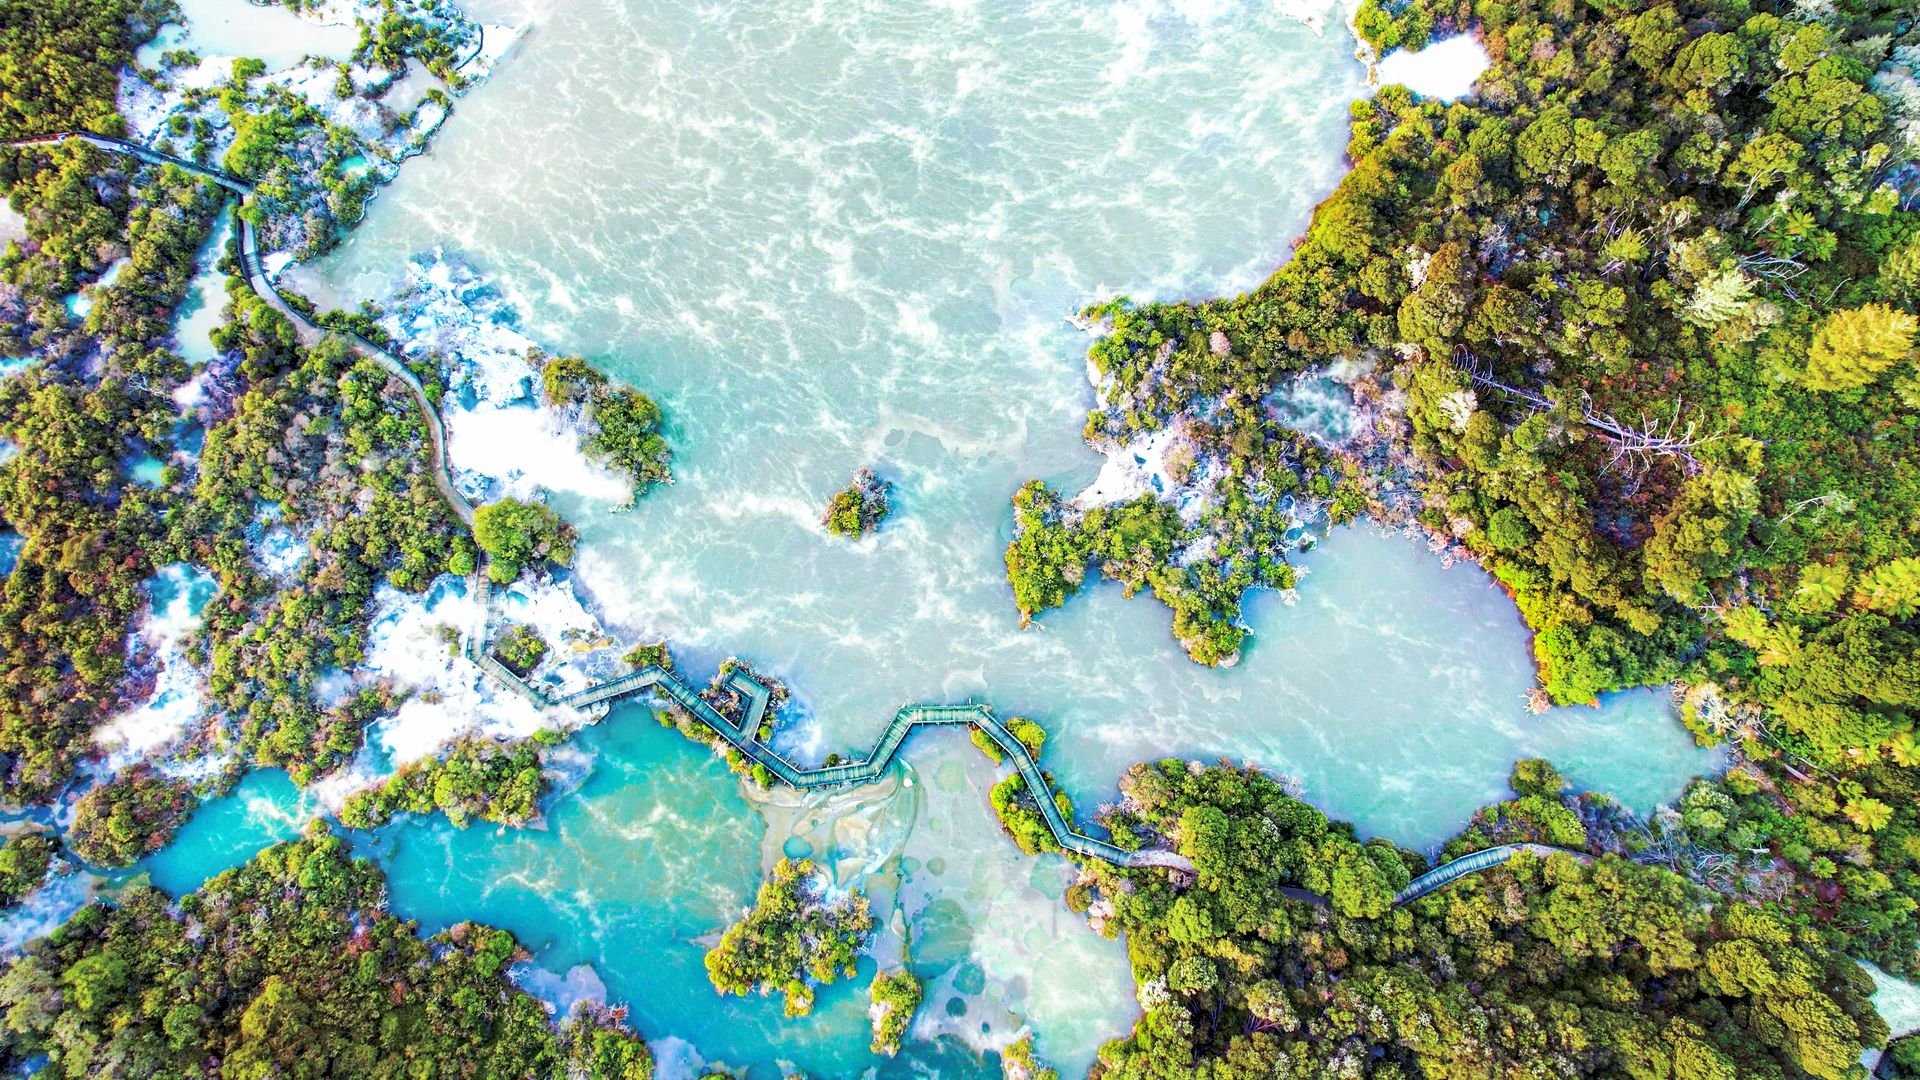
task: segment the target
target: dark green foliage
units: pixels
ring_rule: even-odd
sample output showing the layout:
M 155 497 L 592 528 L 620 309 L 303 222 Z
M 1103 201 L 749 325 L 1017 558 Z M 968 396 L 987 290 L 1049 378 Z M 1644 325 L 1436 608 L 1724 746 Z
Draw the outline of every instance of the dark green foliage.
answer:
M 492 648 L 495 656 L 510 669 L 522 676 L 529 674 L 549 653 L 549 645 L 535 628 L 522 624 L 512 624 L 495 637 Z
M 854 974 L 858 954 L 874 927 L 865 896 L 857 893 L 828 904 L 812 881 L 814 866 L 808 861 L 782 858 L 760 888 L 753 908 L 738 922 L 727 928 L 717 945 L 706 954 L 705 965 L 715 989 L 723 994 L 784 992 L 787 1015 L 800 1016 L 811 1012 L 814 983 L 829 983 Z
M 163 5 L 145 0 L 5 0 L 0 3 L 0 138 L 38 135 L 67 130 L 90 130 L 115 135 L 125 128 L 115 106 L 119 68 L 132 63 L 135 49 L 156 30 Z
M 341 808 L 340 821 L 351 828 L 375 828 L 388 822 L 397 811 L 424 814 L 441 811 L 455 827 L 465 828 L 475 820 L 522 826 L 535 818 L 546 785 L 537 744 L 532 739 L 504 746 L 489 740 L 470 738 L 455 742 L 442 758 L 431 757 L 405 765 L 379 787 L 353 793 Z
M 1024 745 L 1032 757 L 1036 759 L 1040 757 L 1047 738 L 1047 732 L 1037 723 L 1025 717 L 1015 717 L 1008 720 L 1005 725 L 1009 733 L 1017 740 Z
M 1827 950 L 1813 934 L 1743 904 L 1707 907 L 1704 895 L 1670 873 L 1607 857 L 1589 867 L 1563 854 L 1544 861 L 1525 854 L 1394 912 L 1365 900 L 1404 884 L 1408 857 L 1379 842 L 1365 846 L 1258 772 L 1136 765 L 1124 783 L 1130 813 L 1176 841 L 1199 868 L 1191 888 L 1173 887 L 1162 873 L 1089 864 L 1111 914 L 1107 931 L 1125 933 L 1145 1012 L 1131 1036 L 1103 1047 L 1095 1073 L 1107 1077 L 1195 1075 L 1317 1077 L 1336 1073 L 1340 1062 L 1370 1062 L 1368 1075 L 1429 1076 L 1527 1075 L 1544 1067 L 1559 1075 L 1845 1077 L 1862 1048 L 1883 1039 L 1886 1031 L 1864 998 L 1869 985 L 1852 962 Z M 1333 910 L 1292 902 L 1282 886 L 1298 884 L 1333 893 Z M 1545 771 L 1531 768 L 1515 775 L 1526 798 L 1546 798 Z
M 1244 297 L 1136 307 L 1120 300 L 1087 313 L 1112 327 L 1089 355 L 1104 381 L 1088 437 L 1104 447 L 1167 431 L 1198 445 L 1233 484 L 1210 489 L 1218 500 L 1284 472 L 1316 495 L 1330 472 L 1301 471 L 1286 440 L 1235 418 L 1303 370 L 1338 358 L 1364 362 L 1405 400 L 1380 425 L 1393 453 L 1365 457 L 1335 483 L 1365 482 L 1375 512 L 1412 519 L 1471 550 L 1511 594 L 1532 631 L 1542 707 L 1677 678 L 1708 689 L 1723 707 L 1695 716 L 1695 730 L 1766 764 L 1775 812 L 1795 822 L 1762 851 L 1733 859 L 1765 883 L 1784 917 L 1903 968 L 1914 962 L 1907 922 L 1920 899 L 1904 804 L 1920 706 L 1920 435 L 1916 305 L 1920 303 L 1920 217 L 1910 196 L 1912 143 L 1868 85 L 1894 49 L 1915 43 L 1910 6 L 1875 0 L 1820 10 L 1719 0 L 1571 5 L 1550 0 L 1375 0 L 1356 13 L 1358 30 L 1378 47 L 1421 47 L 1432 32 L 1474 32 L 1493 61 L 1471 98 L 1447 104 L 1388 87 L 1352 110 L 1349 175 L 1321 206 L 1288 264 Z M 1196 657 L 1230 655 L 1232 598 L 1257 578 L 1257 541 L 1212 532 L 1213 582 L 1196 582 L 1189 531 L 1114 576 L 1156 588 L 1177 569 L 1177 631 Z M 1036 484 L 1018 494 L 1008 574 L 1024 616 L 1065 601 L 1098 554 L 1080 516 Z M 1529 791 L 1479 817 L 1464 844 L 1533 836 L 1575 843 L 1586 826 L 1558 793 Z M 1725 856 L 1670 851 L 1673 864 L 1737 888 Z
M 1909 1036 L 1894 1041 L 1888 1046 L 1879 1070 L 1875 1075 L 1891 1080 L 1915 1080 L 1920 1077 L 1920 1037 Z
M 475 543 L 490 556 L 489 577 L 497 584 L 511 584 L 530 565 L 546 561 L 568 566 L 572 559 L 575 530 L 546 505 L 509 498 L 477 509 L 474 516 L 473 534 Z
M 283 765 L 300 784 L 338 765 L 358 748 L 361 730 L 391 704 L 379 690 L 369 690 L 327 710 L 314 697 L 314 685 L 330 668 L 348 669 L 362 658 L 375 590 L 383 583 L 409 591 L 424 590 L 436 576 L 473 556 L 432 483 L 424 424 L 406 392 L 379 364 L 353 354 L 337 336 L 303 350 L 285 319 L 236 283 L 230 287 L 230 323 L 214 333 L 216 346 L 240 354 L 247 387 L 227 417 L 209 428 L 191 501 L 172 523 L 172 544 L 215 570 L 222 594 L 206 611 L 207 672 L 214 699 L 238 729 L 242 746 L 257 763 Z M 305 530 L 309 558 L 291 581 L 276 581 L 262 572 L 246 545 L 262 501 L 276 504 L 285 523 Z
M 894 1057 L 898 1052 L 913 1016 L 923 1000 L 923 990 L 920 982 L 910 971 L 903 969 L 897 972 L 877 972 L 869 988 L 870 1007 L 869 1012 L 872 1029 L 871 1049 L 875 1053 Z
M 1527 759 L 1515 762 L 1509 785 L 1520 797 L 1479 810 L 1461 836 L 1446 846 L 1445 854 L 1451 858 L 1486 847 L 1510 843 L 1535 842 L 1583 851 L 1588 845 L 1587 831 L 1578 814 L 1562 796 L 1562 791 L 1567 785 L 1565 779 L 1545 760 Z
M 890 484 L 877 478 L 871 469 L 862 468 L 855 476 L 850 485 L 833 496 L 822 519 L 822 523 L 830 534 L 856 539 L 878 528 L 890 511 Z
M 1060 848 L 1042 813 L 1036 806 L 1023 776 L 1015 771 L 997 782 L 990 791 L 990 804 L 1001 825 L 1024 853 L 1058 852 Z
M 540 366 L 543 389 L 549 402 L 558 406 L 587 403 L 608 384 L 606 376 L 580 357 L 562 356 L 547 360 Z M 540 355 L 536 354 L 530 357 L 530 361 L 539 361 Z
M 50 834 L 38 831 L 30 831 L 15 835 L 0 842 L 0 908 L 10 907 L 44 881 L 59 849 L 58 841 Z
M 1172 426 L 1211 428 L 1301 369 L 1337 357 L 1371 358 L 1407 395 L 1405 443 L 1419 469 L 1368 480 L 1416 487 L 1421 522 L 1466 540 L 1513 593 L 1532 627 L 1544 690 L 1562 703 L 1685 673 L 1702 655 L 1715 676 L 1746 674 L 1706 633 L 1714 612 L 1749 592 L 1775 612 L 1790 601 L 1799 569 L 1812 559 L 1873 572 L 1913 554 L 1920 503 L 1913 411 L 1900 395 L 1915 382 L 1911 243 L 1920 221 L 1885 182 L 1908 151 L 1866 83 L 1906 26 L 1887 2 L 1852 5 L 1824 24 L 1720 1 L 1570 8 L 1545 0 L 1415 0 L 1364 5 L 1355 23 L 1377 46 L 1420 46 L 1432 29 L 1477 30 L 1494 61 L 1474 98 L 1453 104 L 1419 100 L 1392 86 L 1353 110 L 1352 171 L 1317 213 L 1291 261 L 1251 294 L 1199 304 L 1106 305 L 1088 313 L 1113 327 L 1089 356 L 1106 381 L 1089 436 L 1120 441 Z M 1024 613 L 1064 599 L 1080 555 L 1050 530 L 1026 529 L 1009 564 Z M 1285 447 L 1249 437 L 1221 458 L 1229 473 L 1249 484 L 1292 465 Z M 1228 588 L 1255 580 L 1223 569 L 1257 551 L 1229 533 L 1212 547 Z M 1228 605 L 1212 596 L 1194 612 L 1215 619 Z M 1859 746 L 1873 731 L 1832 740 Z
M 134 766 L 90 790 L 76 802 L 66 840 L 75 855 L 99 867 L 128 866 L 142 856 L 164 847 L 194 808 L 196 800 L 189 784 L 159 775 L 143 764 Z
M 470 40 L 480 31 L 453 7 L 433 0 L 381 0 L 382 15 L 376 23 L 362 25 L 362 37 L 354 56 L 364 62 L 381 65 L 398 72 L 409 58 L 418 60 L 437 76 L 456 86 L 463 82 L 453 65 L 470 50 Z M 315 0 L 281 0 L 295 10 Z
M 1064 522 L 1061 500 L 1042 483 L 1032 480 L 1014 496 L 1015 536 L 1006 553 L 1007 576 L 1024 625 L 1040 612 L 1061 605 L 1083 583 L 1090 552 L 1078 533 Z
M 1679 820 L 1658 819 L 1645 846 L 1669 864 L 1732 896 L 1765 905 L 1820 934 L 1832 947 L 1872 960 L 1892 972 L 1911 975 L 1920 968 L 1920 907 L 1913 882 L 1920 873 L 1920 780 L 1914 768 L 1884 761 L 1836 781 L 1802 782 L 1783 776 L 1777 782 L 1755 767 L 1731 771 L 1720 783 L 1700 782 L 1690 788 L 1677 806 Z M 1629 851 L 1636 847 L 1636 836 L 1626 837 Z
M 983 730 L 977 727 L 970 727 L 969 732 L 970 741 L 994 764 L 998 765 L 1004 762 L 1006 758 L 1005 753 L 993 739 Z
M 596 1074 L 625 1079 L 648 1076 L 644 1048 L 593 1034 L 616 1023 L 611 1015 L 572 1021 L 557 1039 L 540 1004 L 507 981 L 507 964 L 522 954 L 510 934 L 465 922 L 427 941 L 386 909 L 382 876 L 370 863 L 349 858 L 343 842 L 316 825 L 305 839 L 275 846 L 181 899 L 176 913 L 163 893 L 137 885 L 121 894 L 117 907 L 89 906 L 49 938 L 34 943 L 0 975 L 1 1055 L 13 1067 L 32 1055 L 46 1054 L 41 1076 L 199 1076 L 215 1061 L 221 1076 L 420 1076 L 565 1077 L 569 1059 L 618 1063 L 627 1070 Z
M 623 1026 L 624 1010 L 610 1010 L 583 1001 L 560 1031 L 560 1046 L 570 1076 L 599 1080 L 650 1080 L 653 1074 L 653 1060 L 646 1043 Z
M 1209 665 L 1227 663 L 1235 659 L 1246 632 L 1237 624 L 1242 593 L 1257 580 L 1253 566 L 1235 562 L 1223 568 L 1204 562 L 1189 567 L 1174 565 L 1169 556 L 1192 538 L 1171 505 L 1144 494 L 1128 502 L 1081 511 L 1070 509 L 1040 481 L 1032 481 L 1014 495 L 1015 535 L 1005 554 L 1008 577 L 1025 626 L 1037 612 L 1062 604 L 1085 582 L 1088 563 L 1097 563 L 1102 573 L 1122 583 L 1128 597 L 1145 586 L 1174 612 L 1173 632 L 1195 661 Z M 1284 563 L 1265 564 L 1278 585 Z
M 42 799 L 67 778 L 72 748 L 118 700 L 129 623 L 144 598 L 138 584 L 158 563 L 178 559 L 212 567 L 223 593 L 207 614 L 209 676 L 216 708 L 251 761 L 286 765 L 302 781 L 354 751 L 360 729 L 384 704 L 377 692 L 324 711 L 311 699 L 312 680 L 326 668 L 355 663 L 375 584 L 421 589 L 439 570 L 471 558 L 425 478 L 422 427 L 378 369 L 327 345 L 305 354 L 291 326 L 242 289 L 214 343 L 240 360 L 231 411 L 212 425 L 198 478 L 169 462 L 160 491 L 129 482 L 124 463 L 145 453 L 166 460 L 178 419 L 170 398 L 188 370 L 165 346 L 198 249 L 226 192 L 171 168 L 152 168 L 74 143 L 0 154 L 0 179 L 28 220 L 28 240 L 0 258 L 0 276 L 19 289 L 31 317 L 0 323 L 5 352 L 32 350 L 42 363 L 0 388 L 0 429 L 24 450 L 0 471 L 0 512 L 28 541 L 0 599 L 1 743 L 9 798 Z M 45 127 L 110 129 L 115 70 L 163 15 L 161 4 L 28 5 L 1 21 L 8 70 L 35 71 L 35 101 L 63 114 Z M 271 93 L 234 91 L 229 99 L 241 139 L 237 166 L 266 177 L 262 191 L 271 202 L 285 122 L 306 122 Z M 280 597 L 246 554 L 258 500 L 279 501 L 289 523 L 306 528 L 314 560 Z M 94 305 L 81 327 L 72 326 L 57 300 L 121 254 L 127 261 L 113 284 L 94 286 Z M 93 103 L 60 96 L 67 87 L 86 90 Z M 98 64 L 96 80 L 66 77 Z
M 0 433 L 21 449 L 0 466 L 0 516 L 26 540 L 0 595 L 0 747 L 6 773 L 0 785 L 11 800 L 43 800 L 66 780 L 87 733 L 117 705 L 126 666 L 125 648 L 131 621 L 145 598 L 141 584 L 154 568 L 149 552 L 170 494 L 129 482 L 125 464 L 140 452 L 166 456 L 175 416 L 167 395 L 185 375 L 185 365 L 162 347 L 170 333 L 168 314 L 187 288 L 194 253 L 210 226 L 215 200 L 201 183 L 170 170 L 158 171 L 153 182 L 129 189 L 121 176 L 95 177 L 113 162 L 94 151 L 61 147 L 24 156 L 12 190 L 29 211 L 29 244 L 0 259 L 0 277 L 50 314 L 21 325 L 0 322 L 0 336 L 21 335 L 48 360 L 0 382 Z M 128 264 L 114 285 L 96 287 L 96 305 L 84 328 L 72 328 L 54 299 L 81 275 L 98 276 L 108 240 L 124 227 Z

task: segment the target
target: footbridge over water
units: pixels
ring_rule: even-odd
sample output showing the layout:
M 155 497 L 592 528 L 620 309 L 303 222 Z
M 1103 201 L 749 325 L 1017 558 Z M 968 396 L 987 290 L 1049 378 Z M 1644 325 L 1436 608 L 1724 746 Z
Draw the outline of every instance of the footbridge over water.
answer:
M 553 697 L 530 685 L 482 649 L 476 659 L 488 674 L 528 699 L 548 707 L 585 709 L 652 692 L 676 705 L 781 782 L 796 789 L 807 790 L 866 784 L 880 779 L 908 737 L 918 727 L 968 727 L 980 730 L 1012 761 L 1055 839 L 1064 850 L 1124 866 L 1160 866 L 1192 871 L 1191 862 L 1174 852 L 1159 850 L 1130 851 L 1073 829 L 1054 797 L 1055 790 L 1028 749 L 985 704 L 912 704 L 899 709 L 871 751 L 862 760 L 801 769 L 757 737 L 771 700 L 770 689 L 743 669 L 731 670 L 722 681 L 723 688 L 738 694 L 744 705 L 737 720 L 719 711 L 678 674 L 655 664 L 568 694 Z
M 1075 830 L 1057 804 L 1054 790 L 1028 749 L 985 704 L 920 704 L 901 707 L 864 760 L 809 769 L 798 768 L 756 737 L 772 697 L 768 688 L 742 669 L 729 672 L 723 686 L 742 696 L 745 706 L 738 724 L 719 712 L 682 678 L 657 664 L 557 697 L 524 681 L 491 654 L 485 615 L 479 626 L 467 634 L 463 651 L 492 679 L 540 708 L 586 709 L 650 692 L 666 697 L 782 782 L 802 790 L 861 784 L 877 781 L 916 727 L 969 726 L 980 730 L 1013 762 L 1057 843 L 1066 851 L 1128 867 L 1160 867 L 1194 872 L 1190 859 L 1165 849 L 1130 851 Z M 474 509 L 452 482 L 441 418 L 416 374 L 403 359 L 359 335 L 320 326 L 281 294 L 263 265 L 252 220 L 240 214 L 240 256 L 244 278 L 259 298 L 292 323 L 302 343 L 311 346 L 327 335 L 337 335 L 382 366 L 408 390 L 422 414 L 429 436 L 433 483 L 454 516 L 470 528 Z M 123 139 L 89 132 L 64 132 L 0 141 L 0 147 L 26 148 L 75 141 L 154 165 L 175 167 L 220 185 L 236 195 L 243 207 L 253 199 L 254 186 L 239 176 Z M 1443 865 L 1413 879 L 1394 899 L 1395 907 L 1409 903 L 1469 874 L 1503 864 L 1522 852 L 1544 856 L 1558 851 L 1591 862 L 1591 855 L 1534 843 L 1489 848 Z M 470 582 L 486 611 L 490 593 L 484 565 Z M 1283 889 L 1288 898 L 1327 907 L 1327 899 L 1304 889 Z

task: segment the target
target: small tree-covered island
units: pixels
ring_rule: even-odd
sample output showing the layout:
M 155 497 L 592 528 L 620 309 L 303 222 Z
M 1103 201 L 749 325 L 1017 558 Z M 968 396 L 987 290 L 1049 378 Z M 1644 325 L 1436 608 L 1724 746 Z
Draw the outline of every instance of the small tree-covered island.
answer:
M 1378 0 L 1312 5 L 765 5 L 725 12 L 654 0 L 468 13 L 447 0 L 0 0 L 0 1069 L 33 1077 L 1630 1077 L 1656 1080 L 1920 1078 L 1920 12 L 1893 0 Z

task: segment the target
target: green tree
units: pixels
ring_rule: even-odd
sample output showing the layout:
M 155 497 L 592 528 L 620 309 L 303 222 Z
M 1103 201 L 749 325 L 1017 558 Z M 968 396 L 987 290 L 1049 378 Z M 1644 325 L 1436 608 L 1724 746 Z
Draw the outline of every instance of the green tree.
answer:
M 1920 612 L 1920 557 L 1907 556 L 1890 560 L 1864 573 L 1858 582 L 1857 602 L 1864 608 L 1901 619 L 1908 618 Z
M 549 560 L 563 566 L 571 563 L 575 531 L 545 504 L 507 498 L 475 510 L 473 528 L 474 541 L 490 556 L 489 577 L 497 584 L 507 584 L 517 579 L 528 565 L 540 560 Z
M 1915 334 L 1920 322 L 1914 315 L 1877 303 L 1832 312 L 1816 330 L 1809 351 L 1804 381 L 1815 390 L 1843 390 L 1867 385 L 1912 351 Z
M 897 1055 L 915 1012 L 923 1000 L 923 990 L 920 981 L 909 971 L 903 969 L 895 972 L 878 972 L 870 985 L 869 992 L 870 1003 L 869 1016 L 872 1028 L 872 1052 L 893 1056 Z

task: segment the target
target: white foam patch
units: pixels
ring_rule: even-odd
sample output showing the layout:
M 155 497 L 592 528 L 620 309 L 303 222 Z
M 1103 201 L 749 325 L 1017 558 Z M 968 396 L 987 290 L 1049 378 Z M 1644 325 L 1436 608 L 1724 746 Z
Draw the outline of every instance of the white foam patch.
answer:
M 451 392 L 441 404 L 456 481 L 468 496 L 486 502 L 505 496 L 532 498 L 543 488 L 623 504 L 631 497 L 631 483 L 586 458 L 580 449 L 580 432 L 570 419 L 542 406 L 534 390 L 538 372 L 527 360 L 536 343 L 517 329 L 521 315 L 515 306 L 470 267 L 437 253 L 410 261 L 405 283 L 384 326 L 414 355 L 436 355 L 445 361 Z
M 1887 1024 L 1896 1038 L 1920 1031 L 1920 987 L 1891 975 L 1869 961 L 1859 960 L 1860 965 L 1874 981 L 1875 990 L 1871 997 L 1873 1006 Z
M 310 558 L 307 543 L 290 528 L 278 527 L 265 530 L 255 548 L 255 556 L 262 569 L 276 578 L 287 580 Z
M 206 401 L 208 371 L 203 369 L 184 382 L 174 391 L 172 398 L 182 411 L 190 411 L 196 409 Z
M 16 955 L 27 942 L 50 934 L 92 900 L 98 878 L 82 871 L 57 877 L 28 895 L 17 905 L 0 916 L 0 955 Z
M 178 564 L 164 567 L 148 585 L 155 598 L 134 636 L 151 649 L 161 666 L 153 693 L 143 703 L 113 717 L 94 732 L 95 744 L 107 753 L 106 768 L 112 772 L 156 754 L 182 738 L 205 713 L 200 676 L 185 655 L 185 644 L 201 624 L 200 612 L 215 590 L 213 579 L 197 569 Z
M 595 607 L 610 625 L 646 637 L 659 634 L 664 628 L 703 625 L 697 620 L 686 619 L 684 613 L 700 607 L 702 592 L 693 568 L 682 561 L 664 557 L 661 548 L 645 549 L 597 542 L 580 549 L 574 572 L 595 600 Z M 702 641 L 683 628 L 677 634 L 691 644 Z
M 1323 33 L 1327 22 L 1337 15 L 1341 6 L 1341 0 L 1271 0 L 1272 9 L 1279 14 L 1304 25 L 1317 34 Z
M 1174 491 L 1177 485 L 1167 471 L 1165 455 L 1174 440 L 1175 432 L 1168 428 L 1135 439 L 1121 446 L 1101 449 L 1106 459 L 1096 479 L 1071 500 L 1077 506 L 1085 508 L 1124 502 L 1146 492 L 1163 495 Z
M 383 585 L 377 590 L 367 658 L 359 671 L 371 678 L 387 678 L 411 695 L 395 714 L 374 724 L 370 734 L 398 765 L 417 760 L 464 735 L 522 739 L 544 728 L 570 725 L 582 718 L 566 710 L 544 710 L 498 685 L 467 657 L 449 645 L 442 627 L 468 632 L 479 624 L 482 612 L 463 579 L 443 575 L 424 595 L 407 594 Z M 563 692 L 586 686 L 592 676 L 569 660 L 561 642 L 569 636 L 598 637 L 598 622 L 567 585 L 550 582 L 531 584 L 524 581 L 493 593 L 502 618 L 534 627 L 553 648 L 553 656 L 537 674 Z
M 276 5 L 258 5 L 245 0 L 178 0 L 186 27 L 170 26 L 139 51 L 138 62 L 152 67 L 166 50 L 185 48 L 203 56 L 246 56 L 260 59 L 272 69 L 290 66 L 310 54 L 345 60 L 360 41 L 354 17 L 381 19 L 380 5 L 372 2 L 319 4 L 309 17 Z
M 515 984 L 545 1004 L 552 1015 L 563 1017 L 570 1015 L 576 1006 L 584 1002 L 604 1006 L 607 1000 L 607 988 L 591 965 L 583 964 L 572 966 L 563 975 L 531 963 L 522 963 L 510 969 L 509 976 Z
M 1377 62 L 1375 73 L 1380 84 L 1401 84 L 1421 96 L 1452 101 L 1470 94 L 1475 81 L 1489 66 L 1490 60 L 1480 42 L 1471 35 L 1461 35 L 1432 43 L 1419 51 L 1395 50 Z
M 707 1073 L 707 1062 L 691 1042 L 678 1036 L 667 1035 L 658 1037 L 648 1037 L 647 1042 L 655 1062 L 655 1076 L 660 1080 L 691 1080 Z
M 27 222 L 23 215 L 13 209 L 7 200 L 0 200 L 0 249 L 9 241 L 24 240 L 27 236 Z
M 529 403 L 504 405 L 482 401 L 471 408 L 454 409 L 445 415 L 450 459 L 458 471 L 482 474 L 497 483 L 490 493 L 495 498 L 508 495 L 522 499 L 533 499 L 541 489 L 571 493 L 602 501 L 622 503 L 631 498 L 632 484 L 586 458 L 579 448 L 579 431 L 553 412 Z

